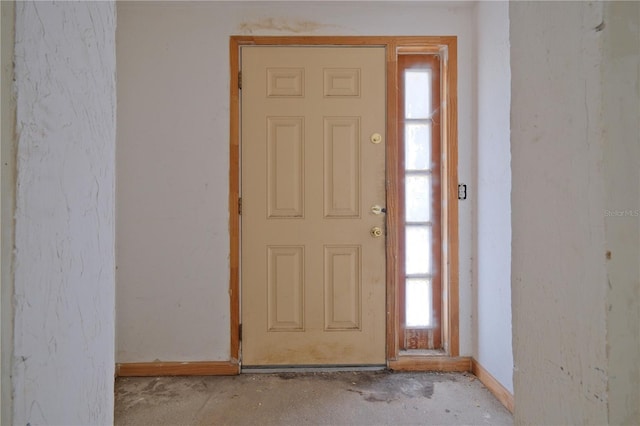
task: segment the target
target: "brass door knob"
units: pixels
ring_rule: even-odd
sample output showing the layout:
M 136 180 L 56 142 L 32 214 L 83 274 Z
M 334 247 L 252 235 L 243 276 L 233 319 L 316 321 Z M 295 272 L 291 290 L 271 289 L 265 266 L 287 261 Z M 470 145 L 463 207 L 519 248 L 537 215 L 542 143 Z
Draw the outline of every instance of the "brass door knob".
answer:
M 370 231 L 371 236 L 375 238 L 381 237 L 383 234 L 383 232 L 381 228 L 377 226 L 373 227 L 372 227 Z

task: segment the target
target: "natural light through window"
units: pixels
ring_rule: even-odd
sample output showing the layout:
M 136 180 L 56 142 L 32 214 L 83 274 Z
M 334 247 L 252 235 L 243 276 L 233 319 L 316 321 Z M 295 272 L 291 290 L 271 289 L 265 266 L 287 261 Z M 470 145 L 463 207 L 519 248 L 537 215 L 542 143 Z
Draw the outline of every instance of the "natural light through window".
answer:
M 432 77 L 430 69 L 409 69 L 404 71 L 404 127 L 405 167 L 404 171 L 405 215 L 405 251 L 406 327 L 428 327 L 432 325 L 432 269 L 433 265 L 432 252 L 432 183 L 431 154 L 432 114 L 431 97 Z

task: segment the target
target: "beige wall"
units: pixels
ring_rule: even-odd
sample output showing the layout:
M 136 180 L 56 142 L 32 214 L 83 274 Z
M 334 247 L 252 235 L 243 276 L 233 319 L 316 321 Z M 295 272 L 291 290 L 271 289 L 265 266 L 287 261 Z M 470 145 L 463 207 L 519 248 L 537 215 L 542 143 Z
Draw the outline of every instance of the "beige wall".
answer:
M 640 96 L 639 7 L 637 3 L 535 2 L 514 2 L 510 4 L 510 33 L 512 78 L 511 139 L 513 184 L 512 199 L 512 275 L 515 417 L 517 424 L 639 424 L 640 417 L 638 409 L 640 374 L 640 278 L 638 268 L 640 253 L 640 185 Z
M 229 360 L 229 236 L 228 225 L 229 65 L 228 54 L 229 36 L 234 34 L 323 35 L 459 35 L 459 180 L 469 183 L 471 176 L 472 103 L 473 64 L 472 59 L 473 18 L 471 4 L 371 2 L 364 9 L 361 2 L 287 2 L 131 3 L 123 2 L 118 5 L 117 63 L 118 71 L 117 223 L 117 362 Z M 471 355 L 471 209 L 469 201 L 460 204 L 460 339 L 462 355 Z
M 1 86 L 0 133 L 1 137 L 0 158 L 1 177 L 0 184 L 0 221 L 1 225 L 0 246 L 0 255 L 2 268 L 0 272 L 0 338 L 1 355 L 0 388 L 1 397 L 0 406 L 0 424 L 12 424 L 11 367 L 11 362 L 13 354 L 13 278 L 11 264 L 13 241 L 13 217 L 15 201 L 15 101 L 13 89 L 13 62 L 15 19 L 15 1 L 4 1 L 0 3 L 1 11 L 1 39 L 0 64 Z
M 603 212 L 604 200 L 601 127 L 601 71 L 602 33 L 594 30 L 602 21 L 602 5 L 598 3 L 574 2 L 515 2 L 510 4 L 510 26 L 512 85 L 511 131 L 512 169 L 512 270 L 515 422 L 521 424 L 607 424 L 606 303 L 605 241 Z
M 603 92 L 603 134 L 604 152 L 603 161 L 606 197 L 605 202 L 605 229 L 606 249 L 611 252 L 611 258 L 607 263 L 607 351 L 609 371 L 609 424 L 640 424 L 640 273 L 638 266 L 640 255 L 640 2 L 606 2 L 604 12 Z

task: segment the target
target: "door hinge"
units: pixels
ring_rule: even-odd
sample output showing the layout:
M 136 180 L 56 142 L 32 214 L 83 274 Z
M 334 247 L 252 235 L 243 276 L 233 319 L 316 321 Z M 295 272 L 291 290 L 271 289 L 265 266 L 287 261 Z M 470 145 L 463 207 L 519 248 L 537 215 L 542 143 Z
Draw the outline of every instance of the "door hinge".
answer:
M 241 196 L 238 200 L 238 214 L 241 215 L 242 215 L 242 200 Z
M 238 328 L 239 332 L 238 330 L 239 334 L 239 341 L 242 341 L 242 324 L 239 324 L 239 330 Z
M 238 73 L 238 89 L 242 89 L 242 73 L 240 70 Z

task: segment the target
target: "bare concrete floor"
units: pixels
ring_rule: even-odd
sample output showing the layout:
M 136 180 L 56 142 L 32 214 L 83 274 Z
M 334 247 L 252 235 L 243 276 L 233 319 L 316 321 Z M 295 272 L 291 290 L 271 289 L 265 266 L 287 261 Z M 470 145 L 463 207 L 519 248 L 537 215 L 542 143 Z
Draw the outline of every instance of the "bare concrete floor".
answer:
M 513 425 L 513 417 L 472 374 L 364 372 L 360 372 L 250 374 L 228 377 L 192 377 L 118 378 L 115 389 L 115 425 L 463 425 Z

